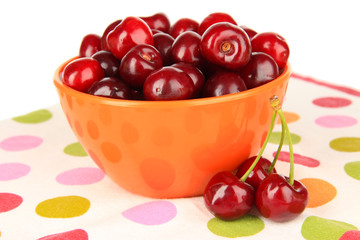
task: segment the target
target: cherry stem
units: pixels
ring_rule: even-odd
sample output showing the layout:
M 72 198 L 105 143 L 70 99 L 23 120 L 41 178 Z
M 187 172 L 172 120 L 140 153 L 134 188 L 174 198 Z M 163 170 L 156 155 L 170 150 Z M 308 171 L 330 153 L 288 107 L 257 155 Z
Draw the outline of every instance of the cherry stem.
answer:
M 269 168 L 268 169 L 268 173 L 272 173 L 279 156 L 284 142 L 285 134 L 284 127 L 281 121 L 282 130 L 281 133 L 281 137 L 279 145 L 275 156 Z M 276 112 L 279 110 L 275 110 Z
M 293 148 L 291 136 L 289 129 L 287 124 L 283 113 L 281 109 L 280 109 L 277 111 L 281 120 L 282 126 L 284 129 L 282 130 L 285 130 L 288 142 L 289 147 L 290 161 L 290 166 L 289 183 L 291 185 L 293 185 L 294 181 L 294 163 Z
M 271 122 L 268 133 L 264 142 L 256 158 L 252 164 L 247 171 L 240 179 L 243 182 L 245 182 L 247 178 L 253 170 L 261 157 L 269 140 L 273 129 L 276 116 L 277 112 L 275 111 L 273 111 Z

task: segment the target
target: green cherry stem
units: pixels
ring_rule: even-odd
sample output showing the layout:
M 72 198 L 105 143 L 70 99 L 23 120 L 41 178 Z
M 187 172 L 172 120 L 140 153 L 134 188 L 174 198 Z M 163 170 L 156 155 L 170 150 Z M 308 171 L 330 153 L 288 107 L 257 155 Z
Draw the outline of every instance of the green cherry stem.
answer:
M 273 129 L 276 116 L 277 112 L 275 111 L 273 111 L 271 122 L 268 133 L 264 142 L 256 158 L 252 164 L 249 168 L 240 179 L 243 182 L 245 182 L 247 178 L 250 174 L 251 172 L 255 167 L 262 155 L 269 140 Z M 272 101 L 272 99 L 269 100 Z
M 276 163 L 279 156 L 284 142 L 285 134 L 284 126 L 283 125 L 281 120 L 281 128 L 282 126 L 281 137 L 280 142 L 275 156 L 269 168 L 268 169 L 268 173 L 272 173 Z M 275 110 L 276 112 L 279 110 Z
M 289 147 L 290 161 L 290 166 L 289 183 L 291 185 L 293 185 L 294 181 L 294 163 L 293 148 L 291 136 L 289 129 L 287 124 L 283 113 L 281 109 L 280 108 L 277 112 L 281 120 L 282 125 L 286 133 L 287 138 Z

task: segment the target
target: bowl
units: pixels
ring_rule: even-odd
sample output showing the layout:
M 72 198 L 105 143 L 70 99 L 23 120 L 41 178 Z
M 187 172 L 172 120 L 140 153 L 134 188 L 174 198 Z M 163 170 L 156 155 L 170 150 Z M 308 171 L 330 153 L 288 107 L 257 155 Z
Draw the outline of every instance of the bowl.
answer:
M 121 100 L 95 96 L 77 91 L 63 84 L 61 80 L 61 72 L 71 59 L 59 66 L 54 75 L 54 81 L 63 111 L 76 137 L 84 149 L 98 166 L 119 186 L 133 193 L 152 198 L 174 198 L 198 196 L 202 194 L 207 183 L 211 177 L 219 171 L 236 169 L 247 158 L 258 153 L 269 129 L 272 113 L 269 99 L 275 94 L 282 100 L 285 95 L 291 71 L 289 64 L 285 67 L 284 72 L 276 79 L 262 86 L 242 92 L 217 97 L 170 101 L 155 101 Z

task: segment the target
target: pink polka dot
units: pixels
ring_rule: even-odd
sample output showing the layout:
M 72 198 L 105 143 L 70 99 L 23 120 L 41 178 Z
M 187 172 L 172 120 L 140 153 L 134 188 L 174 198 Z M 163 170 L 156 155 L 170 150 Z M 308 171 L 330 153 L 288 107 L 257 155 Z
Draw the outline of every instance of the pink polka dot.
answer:
M 8 151 L 21 151 L 30 149 L 38 147 L 43 141 L 43 139 L 39 137 L 35 136 L 25 135 L 21 135 L 17 136 L 14 136 L 6 139 L 1 142 L 0 143 L 0 148 L 1 148 Z
M 321 97 L 323 98 L 318 98 L 314 100 L 313 99 L 313 104 L 314 104 L 321 107 L 334 108 L 344 107 L 349 105 L 353 102 L 350 100 L 345 98 L 335 97 Z
M 101 169 L 88 167 L 86 168 L 77 168 L 66 171 L 60 174 L 56 177 L 56 181 L 61 184 L 68 185 L 83 185 L 92 184 L 100 181 L 104 178 L 105 174 L 104 173 Z
M 359 240 L 360 238 L 360 231 L 358 230 L 352 230 L 345 232 L 340 238 L 339 240 Z
M 73 239 L 80 240 L 89 240 L 88 235 L 86 231 L 82 229 L 76 229 L 70 231 L 48 235 L 44 237 L 37 239 L 38 240 L 64 240 L 68 239 L 69 240 Z
M 20 196 L 15 194 L 9 193 L 0 193 L 0 213 L 5 212 L 12 210 L 16 208 L 23 202 L 23 198 Z
M 309 167 L 317 167 L 320 165 L 320 161 L 319 161 L 315 159 L 298 154 L 295 154 L 294 152 L 294 163 Z M 290 156 L 289 152 L 287 152 L 281 151 L 278 158 L 279 161 L 289 162 L 290 160 Z M 276 154 L 276 152 L 274 152 L 273 155 L 274 157 Z
M 0 164 L 0 181 L 6 181 L 16 179 L 22 177 L 26 175 L 30 172 L 30 166 L 20 163 L 3 163 L 5 164 Z
M 335 128 L 348 127 L 357 124 L 357 119 L 354 118 L 349 116 L 341 115 L 325 115 L 327 116 L 323 116 L 316 119 L 315 122 L 317 124 L 320 126 L 330 128 Z
M 157 201 L 153 201 L 138 205 L 123 212 L 122 215 L 126 218 L 137 223 L 148 225 L 157 225 L 165 223 L 169 221 L 175 217 L 177 213 L 177 210 L 174 204 L 168 201 L 161 200 Z

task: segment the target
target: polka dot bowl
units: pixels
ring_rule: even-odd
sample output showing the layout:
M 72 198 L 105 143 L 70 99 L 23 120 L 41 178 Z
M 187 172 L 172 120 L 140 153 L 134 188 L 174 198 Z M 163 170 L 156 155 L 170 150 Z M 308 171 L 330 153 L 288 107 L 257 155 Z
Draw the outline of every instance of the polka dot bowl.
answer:
M 160 198 L 172 198 L 196 196 L 202 194 L 205 186 L 210 178 L 216 173 L 223 170 L 233 170 L 244 160 L 258 152 L 267 133 L 272 113 L 269 100 L 273 95 L 277 95 L 280 99 L 284 98 L 290 76 L 290 66 L 286 66 L 285 71 L 278 78 L 267 84 L 244 92 L 219 97 L 173 101 L 149 101 L 119 100 L 89 95 L 72 89 L 66 86 L 61 82 L 60 75 L 67 62 L 65 62 L 56 71 L 54 77 L 54 83 L 57 89 L 62 108 L 75 135 L 83 147 L 99 167 L 117 184 L 128 191 L 149 197 Z

